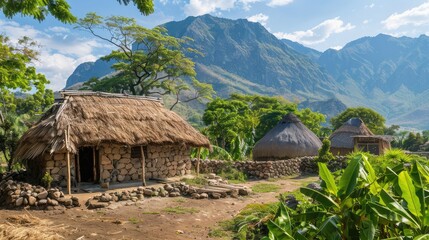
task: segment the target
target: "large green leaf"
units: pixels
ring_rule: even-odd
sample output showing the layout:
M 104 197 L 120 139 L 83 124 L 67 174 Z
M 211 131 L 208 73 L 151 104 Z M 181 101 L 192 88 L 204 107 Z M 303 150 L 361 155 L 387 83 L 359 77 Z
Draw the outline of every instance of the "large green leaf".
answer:
M 351 160 L 345 170 L 340 179 L 339 184 L 338 196 L 340 196 L 342 200 L 343 199 L 350 195 L 352 193 L 356 186 L 358 179 L 359 172 L 361 165 L 361 160 L 362 156 L 357 156 Z
M 361 222 L 359 238 L 361 240 L 373 240 L 374 238 L 375 232 L 375 228 L 373 224 L 370 220 L 365 220 Z
M 389 208 L 378 203 L 372 202 L 371 202 L 368 204 L 370 207 L 379 217 L 388 221 L 396 223 L 401 221 L 401 216 L 400 216 Z
M 335 181 L 331 173 L 327 167 L 325 163 L 320 163 L 319 161 L 318 165 L 319 171 L 319 175 L 321 179 L 325 182 L 327 189 L 330 193 L 336 196 L 337 196 L 337 192 L 338 192 L 336 184 L 335 186 Z
M 322 204 L 325 208 L 329 208 L 334 207 L 339 208 L 339 206 L 333 199 L 328 196 L 324 195 L 324 194 L 312 189 L 304 187 L 300 187 L 300 192 L 309 197 L 313 199 Z
M 279 226 L 290 234 L 291 234 L 292 230 L 291 227 L 291 223 L 289 215 L 283 202 L 280 202 L 280 205 L 277 211 L 276 216 L 274 222 L 279 225 Z
M 336 216 L 331 216 L 323 222 L 319 228 L 320 232 L 325 236 L 325 239 L 334 240 L 340 240 L 341 238 L 340 230 L 338 227 L 337 223 L 338 221 Z
M 420 201 L 416 194 L 416 190 L 413 184 L 413 182 L 407 171 L 402 171 L 398 176 L 398 183 L 400 187 L 402 192 L 402 196 L 407 203 L 408 209 L 415 216 L 420 217 L 424 214 L 421 213 L 421 206 Z
M 318 218 L 322 218 L 326 215 L 328 215 L 331 213 L 324 211 L 312 211 L 308 212 L 297 214 L 292 215 L 292 216 L 295 221 L 304 222 L 313 220 Z
M 413 239 L 416 240 L 429 240 L 429 234 L 425 234 L 423 235 L 419 235 L 414 237 Z
M 421 228 L 420 224 L 405 210 L 401 204 L 400 204 L 391 196 L 383 189 L 382 189 L 380 193 L 380 196 L 382 201 L 390 210 L 395 212 L 402 217 L 401 222 L 419 229 Z
M 413 166 L 410 172 L 410 177 L 412 178 L 414 185 L 416 189 L 415 191 L 417 196 L 419 199 L 421 206 L 420 211 L 424 217 L 423 219 L 424 225 L 425 225 L 429 224 L 429 216 L 426 216 L 425 211 L 426 213 L 426 205 L 425 200 L 426 196 L 424 188 L 424 184 L 423 179 L 425 179 L 425 175 L 427 174 L 424 168 L 419 161 L 414 161 Z
M 365 170 L 368 172 L 367 180 L 370 185 L 370 191 L 373 195 L 377 195 L 381 188 L 377 181 L 378 178 L 377 177 L 375 171 L 372 167 L 368 160 L 367 156 L 363 156 L 363 161 Z
M 294 239 L 285 229 L 281 228 L 278 224 L 271 220 L 267 223 L 267 226 L 274 239 L 279 240 L 294 240 Z M 271 240 L 271 237 L 270 238 Z

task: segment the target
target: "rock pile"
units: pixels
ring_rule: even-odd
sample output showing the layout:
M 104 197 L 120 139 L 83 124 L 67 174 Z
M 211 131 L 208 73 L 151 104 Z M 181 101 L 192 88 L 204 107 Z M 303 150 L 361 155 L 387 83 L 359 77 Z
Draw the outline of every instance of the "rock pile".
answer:
M 32 185 L 28 183 L 19 182 L 11 180 L 6 181 L 2 181 L 0 184 L 0 206 L 7 207 L 24 207 L 28 206 L 41 209 L 48 209 L 51 207 L 59 206 L 63 206 L 69 208 L 80 206 L 78 198 L 74 197 L 69 198 L 65 197 L 64 193 L 58 188 L 52 188 L 47 190 L 40 186 Z
M 195 199 L 218 199 L 227 197 L 228 195 L 235 198 L 241 195 L 245 196 L 251 194 L 251 189 L 244 187 L 225 184 L 225 181 L 214 175 L 210 175 L 208 182 L 209 185 L 204 187 L 198 187 L 187 184 L 183 182 L 177 182 L 169 184 L 166 184 L 162 187 L 154 188 L 156 187 L 139 187 L 136 189 L 129 191 L 129 190 L 106 193 L 92 197 L 86 202 L 86 206 L 90 209 L 103 208 L 109 206 L 112 202 L 127 201 L 136 202 L 151 197 L 177 197 L 181 196 L 188 197 Z
M 317 163 L 314 157 L 303 157 L 284 160 L 270 161 L 240 161 L 232 163 L 220 160 L 204 160 L 200 162 L 200 173 L 218 173 L 227 168 L 232 167 L 245 173 L 248 177 L 252 177 L 262 179 L 274 178 L 296 174 L 318 173 Z M 328 163 L 328 168 L 333 171 L 347 167 L 346 157 L 342 156 L 336 156 L 336 159 Z M 192 162 L 193 166 L 196 166 L 197 159 L 193 159 Z

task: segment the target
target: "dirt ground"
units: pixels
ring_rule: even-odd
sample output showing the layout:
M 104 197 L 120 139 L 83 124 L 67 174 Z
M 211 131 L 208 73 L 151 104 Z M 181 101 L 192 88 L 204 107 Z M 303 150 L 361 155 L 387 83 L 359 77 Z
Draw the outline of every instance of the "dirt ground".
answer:
M 127 206 L 116 203 L 110 206 L 114 209 L 88 210 L 84 207 L 64 210 L 44 211 L 0 210 L 0 224 L 5 222 L 8 217 L 30 214 L 33 216 L 51 221 L 52 227 L 58 229 L 57 233 L 67 239 L 158 239 L 211 239 L 208 235 L 209 231 L 217 226 L 219 222 L 230 219 L 249 203 L 264 203 L 276 201 L 278 194 L 294 190 L 318 179 L 313 176 L 305 176 L 303 177 L 294 177 L 272 181 L 261 180 L 248 182 L 242 185 L 251 186 L 258 183 L 269 183 L 279 185 L 281 189 L 277 192 L 261 193 L 254 193 L 250 196 L 237 199 L 231 198 L 225 198 L 217 200 L 210 199 L 198 200 L 180 197 L 176 198 L 147 198 L 133 205 Z M 177 209 L 177 207 L 183 207 L 188 210 L 192 210 L 192 213 L 170 213 L 165 210 L 169 208 Z M 75 194 L 83 202 L 95 194 Z

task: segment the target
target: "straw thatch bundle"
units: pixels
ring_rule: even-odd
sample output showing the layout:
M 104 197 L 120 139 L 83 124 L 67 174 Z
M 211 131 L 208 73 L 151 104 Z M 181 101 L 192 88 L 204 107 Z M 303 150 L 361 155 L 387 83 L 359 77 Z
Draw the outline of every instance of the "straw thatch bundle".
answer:
M 330 138 L 331 144 L 331 148 L 345 148 L 354 149 L 354 141 L 353 136 L 361 135 L 368 136 L 372 136 L 374 135 L 371 131 L 363 122 L 360 118 L 351 118 L 340 127 L 336 131 L 331 134 Z
M 318 154 L 318 150 L 322 145 L 320 139 L 310 130 L 293 114 L 289 113 L 272 129 L 261 139 L 256 144 L 253 150 L 253 159 L 257 161 L 271 160 L 286 159 L 305 156 L 314 156 Z
M 190 146 L 210 147 L 209 140 L 192 127 L 177 114 L 165 108 L 160 101 L 148 98 L 115 94 L 87 92 L 63 92 L 63 100 L 57 103 L 41 117 L 38 123 L 29 129 L 21 138 L 15 156 L 19 159 L 32 159 L 47 151 L 51 153 L 66 150 L 66 139 L 68 134 L 68 150 L 75 154 L 80 146 L 96 146 L 103 142 L 115 143 L 127 145 L 145 145 L 182 144 Z

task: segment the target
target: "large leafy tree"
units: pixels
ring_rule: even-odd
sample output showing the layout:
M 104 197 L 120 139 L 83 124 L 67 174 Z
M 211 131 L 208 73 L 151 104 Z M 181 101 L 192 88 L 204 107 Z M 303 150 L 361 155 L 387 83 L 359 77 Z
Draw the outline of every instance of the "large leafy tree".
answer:
M 371 131 L 375 134 L 383 134 L 385 127 L 385 119 L 382 115 L 371 109 L 363 107 L 358 107 L 354 108 L 348 108 L 337 116 L 332 118 L 331 119 L 331 123 L 333 127 L 333 130 L 335 130 L 342 126 L 343 124 L 351 118 L 357 117 L 361 119 Z
M 13 161 L 12 154 L 15 149 L 17 141 L 26 128 L 25 122 L 30 120 L 35 114 L 43 112 L 46 108 L 52 104 L 54 99 L 52 91 L 44 88 L 48 81 L 43 74 L 37 73 L 35 68 L 31 65 L 32 61 L 37 59 L 38 52 L 34 48 L 37 44 L 27 37 L 20 39 L 16 45 L 12 44 L 7 37 L 0 35 L 0 149 L 1 157 L 7 161 L 9 170 L 12 166 Z M 19 91 L 22 96 L 17 96 Z
M 134 95 L 162 95 L 171 94 L 175 96 L 176 100 L 171 107 L 173 107 L 180 102 L 188 102 L 197 99 L 210 99 L 214 92 L 211 85 L 202 83 L 197 80 L 193 61 L 184 55 L 182 45 L 190 39 L 178 39 L 167 35 L 165 29 L 161 27 L 156 27 L 153 29 L 148 29 L 136 23 L 135 19 L 124 17 L 116 16 L 105 18 L 99 16 L 94 13 L 88 13 L 86 17 L 78 21 L 78 28 L 89 32 L 100 39 L 107 42 L 117 48 L 101 59 L 115 62 L 112 67 L 117 71 L 113 75 L 99 79 L 93 79 L 87 82 L 85 86 L 97 91 L 119 92 L 128 93 Z M 196 52 L 188 48 L 187 51 Z
M 25 16 L 30 16 L 39 21 L 43 21 L 50 13 L 54 17 L 62 22 L 67 23 L 74 23 L 77 19 L 71 12 L 70 6 L 66 0 L 18 0 L 20 1 L 12 0 L 0 0 L 0 9 L 6 17 L 11 18 L 18 14 Z M 143 15 L 148 15 L 154 12 L 154 7 L 153 0 L 116 0 L 121 4 L 127 5 L 133 3 L 139 10 Z
M 203 120 L 206 126 L 205 132 L 211 140 L 213 144 L 225 149 L 231 155 L 233 159 L 242 159 L 249 155 L 256 141 L 260 139 L 282 119 L 286 113 L 293 112 L 299 116 L 305 125 L 317 133 L 321 129 L 320 124 L 326 120 L 322 114 L 313 112 L 310 109 L 298 110 L 297 104 L 289 102 L 280 97 L 272 97 L 253 95 L 246 95 L 234 94 L 228 99 L 216 99 L 208 104 L 203 116 Z

